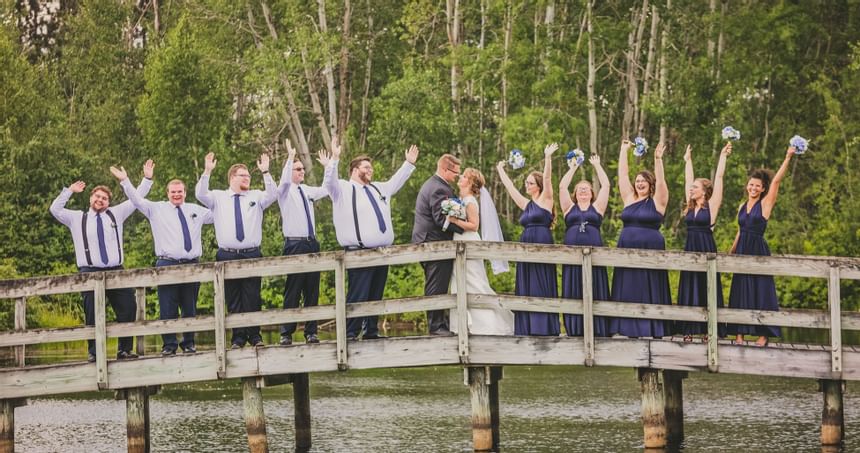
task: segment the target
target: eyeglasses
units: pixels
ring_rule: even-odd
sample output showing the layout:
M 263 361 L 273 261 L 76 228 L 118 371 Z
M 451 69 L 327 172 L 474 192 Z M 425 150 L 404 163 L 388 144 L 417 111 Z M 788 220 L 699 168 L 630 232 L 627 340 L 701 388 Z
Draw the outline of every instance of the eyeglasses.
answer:
M 250 178 L 251 176 L 251 175 L 247 173 L 241 174 L 237 173 L 233 175 L 236 177 L 243 178 Z
M 297 171 L 305 171 L 305 168 L 301 167 L 299 168 L 295 168 L 292 170 Z

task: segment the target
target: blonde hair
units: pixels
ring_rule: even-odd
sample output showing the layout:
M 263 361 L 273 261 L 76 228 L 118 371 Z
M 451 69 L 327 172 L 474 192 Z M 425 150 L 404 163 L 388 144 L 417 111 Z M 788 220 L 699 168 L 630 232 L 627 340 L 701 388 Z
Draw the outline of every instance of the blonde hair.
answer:
M 481 188 L 485 186 L 486 182 L 484 177 L 482 173 L 478 170 L 474 168 L 469 167 L 463 171 L 462 176 L 468 179 L 471 184 L 470 189 L 474 196 L 479 196 Z

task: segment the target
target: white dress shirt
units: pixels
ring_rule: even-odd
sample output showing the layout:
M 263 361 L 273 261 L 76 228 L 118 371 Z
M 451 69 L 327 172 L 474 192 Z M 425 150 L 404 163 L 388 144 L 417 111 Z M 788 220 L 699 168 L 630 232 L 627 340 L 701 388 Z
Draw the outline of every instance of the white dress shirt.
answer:
M 344 247 L 350 247 L 359 246 L 355 224 L 352 191 L 356 193 L 356 202 L 355 211 L 358 215 L 358 226 L 363 246 L 367 248 L 383 247 L 393 244 L 394 238 L 390 204 L 392 196 L 402 188 L 416 167 L 407 160 L 389 181 L 372 183 L 376 188 L 368 186 L 371 195 L 376 202 L 381 212 L 386 228 L 384 233 L 380 231 L 377 218 L 372 205 L 364 189 L 365 185 L 351 180 L 339 180 L 337 172 L 338 161 L 333 159 L 325 170 L 323 184 L 332 200 L 333 208 L 333 217 L 338 243 Z
M 76 263 L 78 267 L 88 267 L 104 268 L 122 266 L 124 257 L 123 248 L 123 223 L 136 210 L 130 199 L 117 205 L 111 206 L 101 213 L 105 246 L 108 259 L 106 264 L 102 262 L 99 245 L 97 227 L 97 213 L 90 208 L 87 212 L 86 232 L 90 255 L 91 263 L 87 262 L 83 238 L 82 221 L 84 211 L 66 209 L 65 206 L 74 193 L 66 186 L 50 205 L 50 212 L 57 220 L 69 228 L 71 232 L 76 256 Z M 151 179 L 144 178 L 138 187 L 137 192 L 141 197 L 146 197 L 152 185 Z M 116 225 L 105 212 L 110 210 L 116 221 Z
M 177 207 L 169 201 L 154 202 L 141 197 L 137 192 L 128 178 L 120 183 L 125 193 L 134 206 L 149 219 L 153 236 L 155 255 L 160 258 L 167 258 L 175 260 L 196 259 L 202 255 L 201 231 L 204 224 L 211 224 L 213 220 L 212 211 L 196 204 L 182 203 L 180 207 L 188 228 L 191 241 L 191 250 L 186 252 L 182 228 Z
M 299 237 L 316 236 L 315 225 L 314 203 L 328 196 L 327 190 L 322 187 L 309 186 L 305 184 L 292 184 L 292 176 L 293 160 L 284 165 L 278 189 L 278 202 L 281 214 L 283 236 L 288 237 Z M 300 186 L 308 206 L 308 212 L 306 213 L 299 187 Z M 310 217 L 311 231 L 308 231 L 308 216 Z
M 238 193 L 230 189 L 224 190 L 209 190 L 209 175 L 203 174 L 196 186 L 196 198 L 205 206 L 212 210 L 217 242 L 220 248 L 235 249 L 243 249 L 259 247 L 262 240 L 262 233 L 263 211 L 277 199 L 277 187 L 269 173 L 264 174 L 265 191 L 251 190 Z M 242 214 L 244 237 L 242 241 L 237 240 L 236 233 L 234 211 L 234 197 L 237 193 L 240 196 L 240 206 Z

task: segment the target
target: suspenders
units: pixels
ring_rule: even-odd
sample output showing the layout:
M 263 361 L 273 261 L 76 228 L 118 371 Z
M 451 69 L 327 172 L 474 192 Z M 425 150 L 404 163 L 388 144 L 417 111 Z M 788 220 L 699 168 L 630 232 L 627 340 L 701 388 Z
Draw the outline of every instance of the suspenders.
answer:
M 359 247 L 361 248 L 365 248 L 361 238 L 358 217 L 357 209 L 356 190 L 355 185 L 351 184 L 352 188 L 352 206 L 354 225 L 355 232 Z M 385 202 L 385 197 L 381 193 L 381 192 L 375 185 L 371 183 L 370 186 L 377 192 L 380 197 L 381 201 Z
M 92 266 L 92 262 L 87 233 L 87 221 L 88 211 L 84 211 L 82 215 L 82 220 L 81 229 L 84 248 L 86 261 L 88 266 Z M 121 264 L 123 260 L 122 255 L 122 247 L 118 229 L 118 224 L 113 213 L 109 210 L 104 211 L 113 224 L 116 237 L 119 257 L 119 261 Z

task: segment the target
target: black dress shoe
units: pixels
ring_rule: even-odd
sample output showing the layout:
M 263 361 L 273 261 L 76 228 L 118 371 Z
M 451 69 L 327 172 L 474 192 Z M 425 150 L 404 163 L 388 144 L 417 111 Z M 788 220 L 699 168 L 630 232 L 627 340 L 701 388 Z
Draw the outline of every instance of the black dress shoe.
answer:
M 311 344 L 315 344 L 320 343 L 320 341 L 317 336 L 316 334 L 309 334 L 306 338 L 306 343 Z
M 256 339 L 258 340 L 254 340 L 250 343 L 252 343 L 253 347 L 258 348 L 263 347 L 265 346 L 264 342 L 260 339 Z
M 183 351 L 183 353 L 188 354 L 193 354 L 197 352 L 196 347 L 193 345 L 188 346 L 182 347 Z
M 122 360 L 137 359 L 139 356 L 135 353 L 128 351 L 118 351 L 117 356 L 117 360 Z
M 172 356 L 176 355 L 176 349 L 164 348 L 161 350 L 161 355 L 166 357 L 167 356 Z
M 363 338 L 365 340 L 386 339 L 388 337 L 384 335 L 375 334 L 373 335 L 364 335 Z
M 292 343 L 292 338 L 288 336 L 285 336 L 280 339 L 279 344 L 283 346 L 291 345 Z
M 237 343 L 236 343 L 232 343 L 230 347 L 230 349 L 240 349 L 245 345 Z
M 87 361 L 91 363 L 95 362 L 96 360 L 96 356 L 93 354 L 88 354 L 88 356 Z
M 454 336 L 455 334 L 449 330 L 445 328 L 441 328 L 436 330 L 429 333 L 432 336 Z
M 356 341 L 358 340 L 357 336 L 353 335 L 349 335 L 348 337 L 347 335 L 347 340 L 350 341 Z

